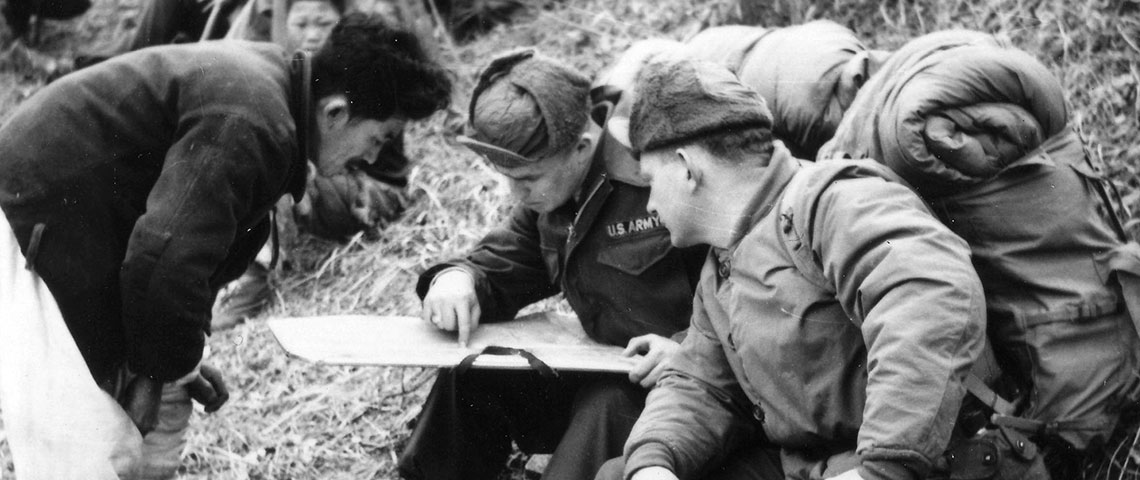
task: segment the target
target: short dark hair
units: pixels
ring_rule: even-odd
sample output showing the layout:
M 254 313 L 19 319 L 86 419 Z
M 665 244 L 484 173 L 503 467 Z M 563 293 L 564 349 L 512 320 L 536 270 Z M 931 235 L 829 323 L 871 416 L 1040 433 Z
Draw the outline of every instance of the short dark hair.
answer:
M 742 128 L 729 128 L 695 138 L 690 143 L 697 144 L 704 148 L 715 157 L 730 164 L 748 164 L 748 166 L 767 166 L 774 148 L 772 132 L 769 128 L 755 127 L 744 127 Z
M 422 119 L 449 105 L 452 85 L 447 72 L 424 50 L 418 37 L 411 32 L 390 26 L 379 17 L 358 13 L 347 16 L 335 27 L 327 43 L 313 57 L 313 92 L 315 99 L 340 93 L 347 96 L 351 116 L 383 120 L 398 115 L 415 120 Z

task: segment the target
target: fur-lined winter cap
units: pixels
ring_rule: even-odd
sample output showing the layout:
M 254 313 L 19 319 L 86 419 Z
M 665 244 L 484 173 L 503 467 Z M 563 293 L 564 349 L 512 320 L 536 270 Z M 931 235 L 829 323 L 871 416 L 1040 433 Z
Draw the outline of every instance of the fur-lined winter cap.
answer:
M 672 57 L 662 57 L 646 65 L 639 75 L 636 89 L 637 95 L 630 121 L 630 143 L 637 157 L 643 152 L 679 144 L 728 129 L 751 128 L 772 128 L 772 116 L 764 100 L 758 93 L 742 84 L 727 68 L 710 62 Z

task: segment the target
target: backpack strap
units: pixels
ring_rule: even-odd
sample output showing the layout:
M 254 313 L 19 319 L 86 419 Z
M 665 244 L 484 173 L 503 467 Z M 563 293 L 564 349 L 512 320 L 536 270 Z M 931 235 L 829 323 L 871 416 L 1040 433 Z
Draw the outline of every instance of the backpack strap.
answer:
M 1108 421 L 1083 418 L 1059 421 L 1048 421 L 1030 419 L 1017 416 L 1015 405 L 1003 398 L 994 391 L 975 373 L 970 373 L 965 378 L 963 384 L 968 392 L 988 406 L 993 412 L 989 422 L 997 426 L 1011 428 L 1030 436 L 1043 435 L 1053 435 L 1062 431 L 1099 431 L 1105 429 L 1108 425 Z

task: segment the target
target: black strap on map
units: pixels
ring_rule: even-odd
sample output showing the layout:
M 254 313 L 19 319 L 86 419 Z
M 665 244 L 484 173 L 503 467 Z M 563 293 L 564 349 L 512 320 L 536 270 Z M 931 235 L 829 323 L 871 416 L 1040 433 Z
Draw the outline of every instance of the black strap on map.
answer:
M 471 354 L 464 358 L 455 368 L 456 374 L 462 375 L 470 368 L 478 357 L 484 355 L 507 356 L 519 356 L 526 359 L 531 368 L 540 374 L 543 378 L 556 378 L 560 375 L 556 370 L 549 366 L 534 355 L 526 350 L 514 348 L 497 346 L 487 346 L 480 352 Z

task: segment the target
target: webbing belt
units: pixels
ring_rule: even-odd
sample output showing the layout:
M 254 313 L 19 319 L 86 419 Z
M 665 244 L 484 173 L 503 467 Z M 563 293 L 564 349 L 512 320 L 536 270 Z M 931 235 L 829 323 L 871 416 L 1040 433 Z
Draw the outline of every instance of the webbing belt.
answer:
M 497 346 L 487 346 L 482 351 L 468 355 L 455 367 L 455 372 L 460 375 L 466 372 L 473 365 L 477 358 L 483 355 L 506 356 L 519 356 L 526 359 L 531 368 L 545 378 L 556 378 L 560 375 L 556 370 L 549 366 L 530 352 L 522 349 Z
M 971 373 L 965 379 L 963 383 L 967 391 L 984 403 L 994 412 L 990 420 L 994 425 L 1012 428 L 1028 435 L 1052 435 L 1062 431 L 1099 431 L 1108 427 L 1108 422 L 1104 420 L 1090 419 L 1075 419 L 1055 421 L 1043 421 L 1016 416 L 1016 407 L 1011 403 L 1000 396 L 982 381 L 980 377 Z

